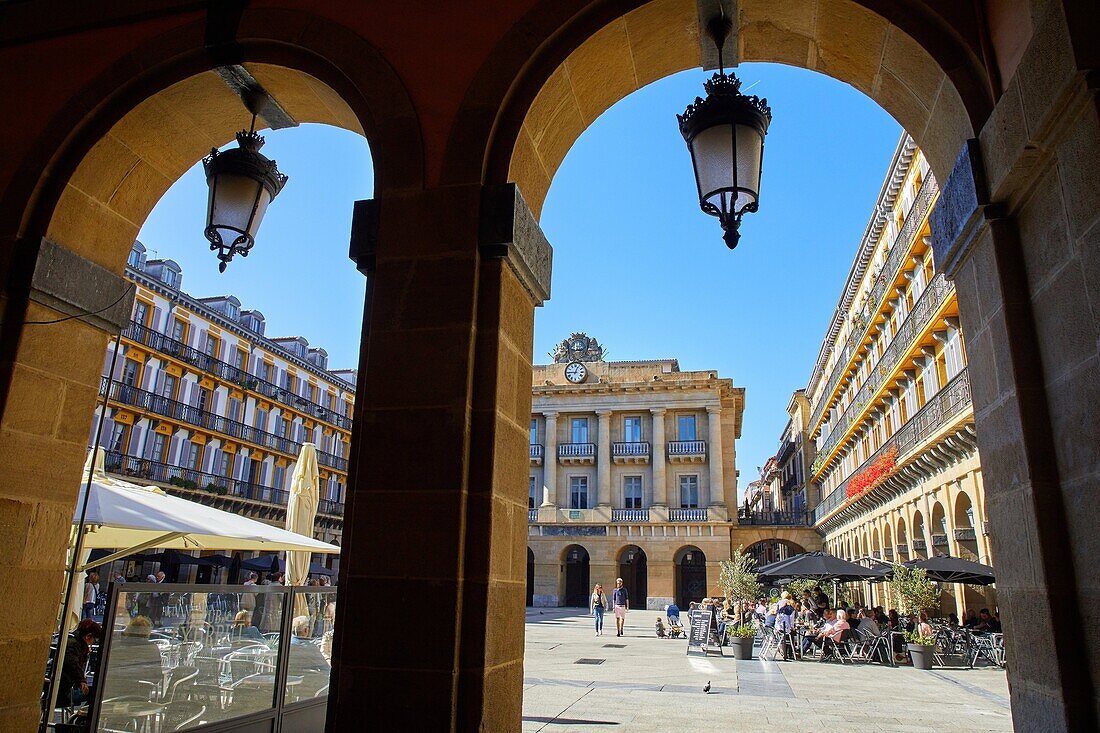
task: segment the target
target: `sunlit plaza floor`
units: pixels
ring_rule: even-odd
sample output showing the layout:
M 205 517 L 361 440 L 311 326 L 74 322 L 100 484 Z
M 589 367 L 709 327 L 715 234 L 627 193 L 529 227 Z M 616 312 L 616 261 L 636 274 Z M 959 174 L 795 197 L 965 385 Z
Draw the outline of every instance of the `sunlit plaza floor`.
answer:
M 523 731 L 554 733 L 593 731 L 629 733 L 712 730 L 734 733 L 788 731 L 812 733 L 848 730 L 869 732 L 1012 731 L 1005 672 L 996 668 L 915 670 L 910 667 L 809 662 L 737 662 L 730 656 L 687 656 L 685 640 L 657 639 L 653 629 L 657 611 L 630 611 L 625 637 L 615 637 L 613 618 L 608 614 L 604 636 L 595 637 L 591 618 L 577 609 L 535 609 L 527 608 Z M 713 689 L 707 696 L 701 690 L 709 680 Z M 577 662 L 581 660 L 604 660 L 597 664 Z

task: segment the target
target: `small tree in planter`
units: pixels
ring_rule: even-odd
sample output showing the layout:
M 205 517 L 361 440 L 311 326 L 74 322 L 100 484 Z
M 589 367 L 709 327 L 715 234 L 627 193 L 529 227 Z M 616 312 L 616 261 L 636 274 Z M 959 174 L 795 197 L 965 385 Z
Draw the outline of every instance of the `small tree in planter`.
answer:
M 742 548 L 738 547 L 729 558 L 720 562 L 719 586 L 730 601 L 756 599 L 762 594 L 763 587 L 755 570 L 755 560 L 742 552 Z M 727 629 L 727 634 L 731 638 L 736 659 L 751 659 L 753 642 L 756 631 L 752 625 L 738 625 Z
M 720 572 L 718 584 L 728 598 L 732 601 L 754 599 L 760 597 L 763 587 L 755 570 L 755 560 L 750 556 L 743 553 L 741 546 L 731 554 L 731 558 L 720 561 Z
M 939 591 L 934 584 L 927 579 L 926 571 L 922 568 L 913 568 L 895 563 L 893 567 L 893 578 L 890 584 L 892 596 L 900 612 L 904 614 L 916 614 L 933 607 L 939 602 Z M 905 633 L 905 638 L 915 669 L 931 669 L 935 650 L 935 637 L 920 635 L 917 631 Z

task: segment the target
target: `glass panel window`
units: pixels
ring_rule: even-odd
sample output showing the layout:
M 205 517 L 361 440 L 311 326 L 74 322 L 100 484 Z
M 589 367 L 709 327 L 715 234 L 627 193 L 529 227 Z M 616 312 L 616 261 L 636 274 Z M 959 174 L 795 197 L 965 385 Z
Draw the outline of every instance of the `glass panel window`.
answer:
M 126 359 L 124 365 L 121 380 L 123 384 L 132 387 L 136 385 L 139 369 L 139 363 L 130 359 Z
M 171 338 L 177 341 L 183 342 L 185 333 L 186 326 L 184 322 L 179 320 L 173 320 L 172 330 L 170 334 Z
M 634 443 L 641 442 L 642 436 L 641 417 L 637 416 L 624 417 L 624 441 Z
M 584 476 L 574 476 L 570 478 L 570 509 L 588 509 L 588 479 Z
M 161 388 L 161 396 L 171 399 L 175 398 L 176 391 L 178 383 L 178 379 L 173 375 L 165 375 Z
M 239 369 L 244 370 L 245 366 L 245 352 L 240 349 L 236 349 L 235 352 L 233 365 Z
M 147 325 L 148 319 L 148 311 L 149 313 L 148 305 L 144 302 L 139 300 L 135 302 L 133 320 L 142 325 Z
M 205 344 L 205 352 L 209 357 L 213 357 L 217 354 L 218 341 L 216 338 L 208 335 Z
M 537 420 L 533 418 L 530 422 L 530 444 L 533 445 L 537 444 Z
M 166 435 L 159 433 L 154 434 L 151 452 L 151 459 L 158 462 L 163 462 L 166 443 L 167 443 L 167 437 Z
M 220 456 L 220 464 L 218 468 L 219 474 L 224 477 L 229 477 L 231 473 L 233 458 L 233 454 L 222 452 Z
M 642 508 L 642 476 L 626 476 L 624 479 L 624 507 L 628 509 L 638 509 Z
M 571 443 L 588 443 L 588 418 L 572 418 L 571 423 Z
M 947 378 L 951 379 L 961 371 L 964 365 L 960 335 L 959 330 L 951 329 L 944 348 L 944 355 Z
M 210 390 L 201 387 L 198 392 L 197 408 L 203 412 L 207 411 L 210 401 Z
M 202 452 L 202 447 L 199 443 L 190 442 L 186 462 L 186 468 L 193 470 L 198 470 Z
M 699 495 L 698 476 L 694 475 L 679 476 L 681 508 L 699 508 Z
M 536 504 L 535 500 L 536 494 L 536 476 L 529 476 L 529 509 L 535 508 Z
M 678 427 L 679 441 L 696 441 L 696 421 L 694 415 L 680 415 L 678 418 Z
M 127 426 L 121 423 L 117 423 L 113 425 L 107 444 L 108 450 L 112 451 L 121 452 L 126 432 Z

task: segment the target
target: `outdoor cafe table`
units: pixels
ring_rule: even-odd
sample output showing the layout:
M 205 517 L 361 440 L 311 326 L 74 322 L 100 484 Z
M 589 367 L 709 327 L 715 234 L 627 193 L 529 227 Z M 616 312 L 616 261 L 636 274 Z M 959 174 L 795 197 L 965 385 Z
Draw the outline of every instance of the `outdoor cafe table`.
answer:
M 149 731 L 151 722 L 164 708 L 163 704 L 137 699 L 128 698 L 117 700 L 104 700 L 101 705 L 101 716 L 108 719 L 129 719 L 135 722 L 141 721 L 141 731 Z

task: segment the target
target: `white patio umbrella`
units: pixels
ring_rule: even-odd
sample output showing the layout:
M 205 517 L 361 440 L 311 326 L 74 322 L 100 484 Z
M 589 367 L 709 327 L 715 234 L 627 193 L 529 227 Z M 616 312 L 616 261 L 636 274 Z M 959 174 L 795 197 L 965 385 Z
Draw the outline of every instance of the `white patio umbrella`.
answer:
M 305 535 L 312 535 L 318 503 L 318 490 L 319 474 L 315 444 L 306 441 L 303 445 L 292 474 L 285 526 L 287 531 Z M 285 570 L 286 570 L 285 582 L 286 586 L 305 586 L 308 580 L 311 553 L 307 551 L 288 550 L 286 554 Z M 299 595 L 294 614 L 299 615 L 300 608 L 305 606 L 304 597 Z

